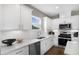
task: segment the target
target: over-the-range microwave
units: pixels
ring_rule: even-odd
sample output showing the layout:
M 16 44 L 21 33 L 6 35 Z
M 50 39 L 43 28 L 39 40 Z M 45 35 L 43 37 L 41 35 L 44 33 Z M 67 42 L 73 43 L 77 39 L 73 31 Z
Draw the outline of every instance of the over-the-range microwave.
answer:
M 71 24 L 59 24 L 59 29 L 64 30 L 70 30 L 71 28 Z

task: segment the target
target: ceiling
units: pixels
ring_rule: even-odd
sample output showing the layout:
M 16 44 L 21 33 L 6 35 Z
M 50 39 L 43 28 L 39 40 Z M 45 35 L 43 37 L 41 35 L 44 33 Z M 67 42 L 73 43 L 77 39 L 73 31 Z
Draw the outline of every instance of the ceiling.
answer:
M 79 4 L 31 4 L 31 6 L 41 11 L 47 15 L 51 17 L 58 14 L 63 11 L 72 11 L 79 10 Z

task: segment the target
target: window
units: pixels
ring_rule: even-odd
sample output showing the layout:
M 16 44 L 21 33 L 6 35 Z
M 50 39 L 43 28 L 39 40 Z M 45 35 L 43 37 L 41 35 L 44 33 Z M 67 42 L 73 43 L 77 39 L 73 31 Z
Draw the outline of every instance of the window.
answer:
M 32 17 L 32 29 L 41 29 L 41 19 L 39 17 L 33 16 Z

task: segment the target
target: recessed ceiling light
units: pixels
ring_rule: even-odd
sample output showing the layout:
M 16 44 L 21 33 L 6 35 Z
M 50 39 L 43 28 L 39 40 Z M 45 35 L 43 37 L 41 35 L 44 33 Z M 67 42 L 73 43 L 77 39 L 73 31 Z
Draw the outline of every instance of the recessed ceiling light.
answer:
M 56 6 L 56 10 L 57 9 L 60 7 Z

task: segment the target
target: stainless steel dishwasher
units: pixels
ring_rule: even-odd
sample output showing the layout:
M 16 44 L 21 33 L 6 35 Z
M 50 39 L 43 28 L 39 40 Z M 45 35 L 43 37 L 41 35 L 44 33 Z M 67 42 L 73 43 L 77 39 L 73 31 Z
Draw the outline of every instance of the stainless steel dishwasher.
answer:
M 40 42 L 35 42 L 37 43 L 34 43 L 30 45 L 29 46 L 29 55 L 40 55 Z

